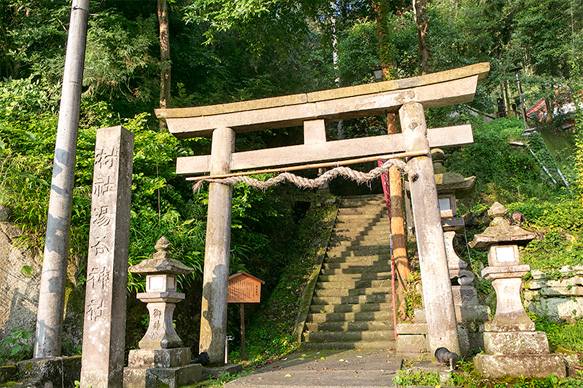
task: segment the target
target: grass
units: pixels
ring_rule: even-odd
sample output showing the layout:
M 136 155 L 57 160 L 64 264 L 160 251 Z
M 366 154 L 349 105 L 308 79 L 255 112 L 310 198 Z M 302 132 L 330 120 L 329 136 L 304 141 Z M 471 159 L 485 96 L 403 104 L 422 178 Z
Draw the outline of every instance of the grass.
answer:
M 429 386 L 433 387 L 450 386 L 456 386 L 464 388 L 552 388 L 559 387 L 568 388 L 583 387 L 583 380 L 573 378 L 569 378 L 561 380 L 554 376 L 550 376 L 544 379 L 514 378 L 508 377 L 496 380 L 488 379 L 484 379 L 477 374 L 471 362 L 461 362 L 454 373 L 440 375 L 440 372 L 432 372 L 422 371 L 416 372 L 411 369 L 406 369 L 398 371 L 396 376 L 393 380 L 397 387 L 416 386 Z
M 572 322 L 558 321 L 560 322 L 554 321 L 545 317 L 535 317 L 536 330 L 544 331 L 547 335 L 551 348 L 562 351 L 575 352 L 583 352 L 583 319 L 577 319 Z

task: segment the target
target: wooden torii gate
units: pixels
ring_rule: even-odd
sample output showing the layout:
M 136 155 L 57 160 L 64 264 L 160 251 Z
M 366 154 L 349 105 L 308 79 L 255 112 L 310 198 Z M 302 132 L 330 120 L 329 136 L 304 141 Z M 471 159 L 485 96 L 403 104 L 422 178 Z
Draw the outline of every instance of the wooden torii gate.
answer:
M 301 164 L 344 160 L 349 158 L 368 157 L 400 152 L 423 153 L 408 160 L 408 166 L 417 173 L 417 179 L 409 179 L 418 248 L 424 301 L 427 318 L 429 346 L 432 353 L 440 346 L 460 355 L 455 314 L 430 149 L 473 143 L 471 125 L 426 129 L 424 109 L 468 102 L 473 99 L 478 83 L 488 75 L 489 63 L 481 63 L 462 68 L 410 78 L 280 97 L 201 107 L 156 110 L 157 116 L 166 120 L 169 131 L 178 138 L 190 138 L 212 135 L 211 155 L 177 158 L 177 174 L 189 176 L 208 173 L 212 176 L 224 175 L 236 171 L 289 166 Z M 209 188 L 208 215 L 204 267 L 200 338 L 199 350 L 208 352 L 212 363 L 217 364 L 224 360 L 227 318 L 227 293 L 229 269 L 232 187 L 219 183 L 211 183 Z M 402 133 L 353 139 L 326 141 L 325 122 L 385 114 L 399 111 Z M 304 144 L 291 146 L 242 152 L 234 152 L 235 133 L 295 126 L 304 126 Z

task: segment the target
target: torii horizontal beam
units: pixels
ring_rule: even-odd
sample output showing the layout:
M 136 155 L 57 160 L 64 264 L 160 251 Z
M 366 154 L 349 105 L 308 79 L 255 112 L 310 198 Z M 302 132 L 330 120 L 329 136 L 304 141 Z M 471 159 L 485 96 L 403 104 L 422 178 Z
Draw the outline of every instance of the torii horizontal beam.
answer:
M 235 133 L 302 125 L 303 121 L 321 119 L 332 121 L 396 112 L 406 102 L 419 102 L 426 108 L 442 106 L 468 102 L 472 100 L 476 90 L 476 85 L 488 75 L 489 63 L 480 63 L 462 68 L 406 79 L 387 81 L 362 85 L 287 96 L 193 108 L 156 109 L 157 117 L 165 119 L 170 132 L 177 137 L 188 138 L 210 135 L 214 129 L 226 127 L 234 129 Z
M 263 168 L 274 168 L 309 163 L 335 161 L 352 158 L 403 152 L 406 148 L 404 134 L 385 135 L 333 141 L 306 142 L 306 144 L 234 153 L 231 156 L 231 171 L 236 171 Z M 431 147 L 459 146 L 473 143 L 473 139 L 471 125 L 456 126 L 432 129 L 428 130 L 428 140 Z M 210 172 L 211 155 L 202 155 L 201 156 L 181 157 L 177 158 L 176 173 L 180 175 L 192 175 Z M 320 133 L 324 133 L 323 121 Z

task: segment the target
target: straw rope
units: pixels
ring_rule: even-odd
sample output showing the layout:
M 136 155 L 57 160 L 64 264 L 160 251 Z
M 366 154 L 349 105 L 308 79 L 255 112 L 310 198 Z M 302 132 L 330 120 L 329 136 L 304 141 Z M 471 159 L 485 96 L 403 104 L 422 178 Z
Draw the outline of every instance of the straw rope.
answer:
M 276 176 L 265 181 L 261 181 L 247 176 L 237 176 L 218 179 L 208 178 L 197 181 L 193 186 L 193 192 L 198 194 L 204 182 L 215 183 L 219 183 L 232 186 L 238 183 L 244 183 L 250 186 L 258 189 L 265 190 L 273 186 L 286 182 L 290 182 L 302 189 L 312 189 L 317 188 L 339 176 L 352 180 L 359 184 L 367 183 L 379 177 L 383 174 L 388 172 L 390 167 L 394 166 L 403 172 L 407 174 L 415 181 L 418 177 L 405 162 L 397 159 L 391 159 L 386 161 L 383 165 L 375 168 L 367 173 L 354 170 L 348 167 L 337 167 L 327 171 L 315 179 L 309 179 L 292 174 L 288 172 L 284 172 Z

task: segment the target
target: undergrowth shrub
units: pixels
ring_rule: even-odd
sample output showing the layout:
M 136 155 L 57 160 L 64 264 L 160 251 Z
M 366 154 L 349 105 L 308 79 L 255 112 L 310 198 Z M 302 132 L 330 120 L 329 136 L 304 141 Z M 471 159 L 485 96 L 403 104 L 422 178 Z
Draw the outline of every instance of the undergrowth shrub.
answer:
M 583 264 L 583 241 L 580 239 L 562 232 L 558 229 L 552 229 L 546 233 L 542 239 L 536 239 L 529 243 L 525 248 L 521 249 L 521 263 L 530 265 L 532 269 L 560 268 L 566 265 L 574 266 Z
M 132 182 L 132 203 L 130 233 L 130 265 L 151 257 L 156 241 L 164 234 L 172 244 L 175 257 L 195 269 L 194 274 L 180 280 L 188 283 L 201 277 L 203 262 L 208 190 L 193 196 L 190 185 L 175 174 L 175 161 L 178 156 L 192 155 L 194 150 L 207 147 L 207 139 L 180 141 L 167 132 L 160 132 L 156 121 L 146 112 L 130 118 L 120 118 L 109 104 L 90 98 L 82 98 L 71 219 L 71 256 L 77 257 L 82 270 L 86 259 L 89 228 L 95 137 L 98 128 L 121 124 L 133 133 L 135 145 Z M 29 78 L 21 80 L 6 80 L 0 84 L 0 203 L 12 209 L 12 220 L 24 230 L 22 238 L 40 251 L 44 242 L 54 147 L 58 120 L 58 104 L 60 85 L 49 85 L 42 80 Z M 260 267 L 267 277 L 274 272 L 272 268 L 282 266 L 281 258 L 273 244 L 274 240 L 284 241 L 289 230 L 282 221 L 290 217 L 290 207 L 282 202 L 280 189 L 263 192 L 239 185 L 233 191 L 233 231 L 231 261 L 233 271 L 244 269 L 252 260 L 263 263 Z M 129 287 L 138 290 L 143 288 L 144 278 L 130 275 Z M 80 270 L 81 283 L 85 275 Z
M 474 143 L 453 150 L 451 156 L 446 162 L 449 171 L 457 172 L 465 176 L 476 176 L 476 188 L 469 198 L 458 201 L 459 212 L 471 211 L 480 212 L 496 201 L 506 205 L 518 201 L 522 201 L 532 198 L 549 198 L 561 193 L 561 188 L 548 183 L 548 179 L 532 155 L 523 147 L 512 146 L 509 142 L 525 142 L 522 136 L 523 126 L 521 121 L 514 119 L 498 119 L 488 123 L 476 118 L 468 118 L 472 125 L 474 136 Z
M 6 337 L 0 346 L 0 362 L 7 363 L 18 361 L 31 358 L 33 353 L 31 332 L 18 328 L 10 330 L 10 334 Z
M 579 200 L 571 196 L 560 195 L 544 199 L 533 198 L 509 205 L 509 211 L 518 211 L 524 214 L 527 221 L 527 228 L 537 232 L 537 238 L 530 242 L 525 248 L 521 249 L 521 262 L 531 265 L 531 269 L 558 268 L 567 265 L 583 265 L 583 242 L 582 238 L 583 222 L 583 208 Z

